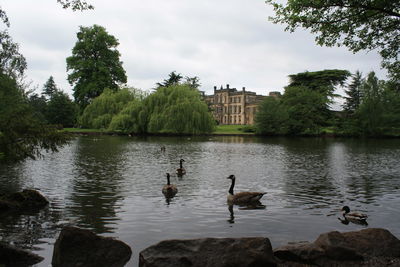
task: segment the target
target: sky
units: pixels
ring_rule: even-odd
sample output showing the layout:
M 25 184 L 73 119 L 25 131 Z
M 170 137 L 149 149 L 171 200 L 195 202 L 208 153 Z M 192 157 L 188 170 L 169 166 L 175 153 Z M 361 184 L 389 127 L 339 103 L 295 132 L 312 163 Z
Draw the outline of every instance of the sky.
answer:
M 128 86 L 150 91 L 156 83 L 164 80 L 173 71 L 189 77 L 196 76 L 200 78 L 201 90 L 212 95 L 214 86 L 220 87 L 229 84 L 231 88 L 243 88 L 265 96 L 272 91 L 284 92 L 284 88 L 288 83 L 288 75 L 308 71 L 317 71 L 327 69 L 346 69 L 353 73 L 358 70 L 365 75 L 371 71 L 375 71 L 380 79 L 385 79 L 386 72 L 380 69 L 380 56 L 374 51 L 353 54 L 343 47 L 332 48 L 316 46 L 313 35 L 307 31 L 300 29 L 293 33 L 285 32 L 284 25 L 276 25 L 269 21 L 268 17 L 273 15 L 273 9 L 262 0 L 167 0 L 88 0 L 96 9 L 82 12 L 63 9 L 55 0 L 0 0 L 0 6 L 8 15 L 11 25 L 8 30 L 13 39 L 19 46 L 28 63 L 27 79 L 39 94 L 45 83 L 51 75 L 60 89 L 72 95 L 73 90 L 67 81 L 66 58 L 70 56 L 77 39 L 76 34 L 81 26 L 89 27 L 95 24 L 103 26 L 108 33 L 116 37 L 120 44 L 117 48 L 121 55 L 121 59 L 128 78 Z M 5 25 L 0 25 L 0 29 L 4 29 Z M 344 94 L 339 89 L 338 94 Z

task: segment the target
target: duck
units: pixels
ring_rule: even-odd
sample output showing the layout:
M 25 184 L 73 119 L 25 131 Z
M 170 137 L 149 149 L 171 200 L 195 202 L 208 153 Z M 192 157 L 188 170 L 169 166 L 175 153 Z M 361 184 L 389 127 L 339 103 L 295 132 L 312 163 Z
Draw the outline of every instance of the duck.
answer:
M 174 197 L 178 191 L 177 187 L 174 185 L 170 183 L 170 174 L 168 173 L 166 173 L 167 179 L 167 184 L 163 186 L 162 191 L 165 197 L 170 198 Z
M 185 161 L 184 159 L 180 159 L 180 167 L 176 169 L 176 171 L 177 175 L 181 176 L 187 173 L 186 172 L 185 168 L 183 168 L 183 162 Z
M 356 212 L 350 212 L 350 208 L 347 206 L 345 206 L 340 210 L 343 211 L 343 216 L 345 220 L 344 221 L 348 221 L 351 222 L 358 224 L 367 224 L 366 220 L 368 217 L 367 215 L 362 213 Z M 343 220 L 339 219 L 342 221 L 343 223 Z
M 230 176 L 226 178 L 231 180 L 231 185 L 228 192 L 227 201 L 229 205 L 234 205 L 232 204 L 241 205 L 247 205 L 252 204 L 259 203 L 259 200 L 267 193 L 265 192 L 241 192 L 234 194 L 235 179 L 236 179 L 235 175 L 230 175 Z

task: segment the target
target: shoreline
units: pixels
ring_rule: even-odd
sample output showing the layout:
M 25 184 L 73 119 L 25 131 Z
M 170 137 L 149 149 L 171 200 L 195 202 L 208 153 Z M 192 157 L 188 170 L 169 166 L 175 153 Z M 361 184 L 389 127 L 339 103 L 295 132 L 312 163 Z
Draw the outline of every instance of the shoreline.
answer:
M 400 135 L 392 135 L 370 136 L 356 136 L 335 134 L 331 133 L 327 133 L 311 135 L 264 135 L 253 133 L 215 133 L 217 132 L 206 134 L 184 134 L 162 133 L 156 133 L 138 134 L 119 132 L 95 131 L 91 131 L 81 130 L 83 131 L 76 130 L 72 131 L 68 130 L 63 130 L 67 134 L 82 136 L 99 136 L 103 135 L 114 136 L 144 137 L 154 136 L 165 137 L 182 137 L 221 136 L 233 136 L 248 137 L 271 138 L 279 137 L 294 138 L 335 138 L 358 139 L 400 139 Z

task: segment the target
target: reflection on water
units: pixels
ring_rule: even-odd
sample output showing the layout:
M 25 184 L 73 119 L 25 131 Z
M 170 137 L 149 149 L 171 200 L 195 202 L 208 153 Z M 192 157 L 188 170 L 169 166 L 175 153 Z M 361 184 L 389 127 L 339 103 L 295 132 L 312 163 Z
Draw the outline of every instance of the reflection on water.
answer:
M 267 138 L 227 136 L 217 137 L 147 137 L 135 138 L 102 136 L 97 138 L 89 137 L 79 137 L 58 153 L 46 155 L 44 159 L 0 167 L 0 193 L 13 192 L 29 187 L 39 189 L 51 202 L 49 207 L 36 213 L 17 215 L 8 214 L 0 218 L 0 240 L 34 251 L 47 259 L 38 266 L 49 266 L 56 236 L 64 224 L 71 224 L 92 230 L 100 234 L 121 239 L 132 247 L 134 254 L 128 266 L 136 266 L 139 252 L 146 247 L 164 239 L 179 238 L 263 236 L 270 238 L 274 247 L 285 244 L 289 241 L 313 240 L 322 232 L 334 230 L 343 231 L 361 229 L 365 227 L 383 227 L 400 237 L 398 205 L 400 198 L 400 163 L 400 140 L 365 140 L 309 138 Z M 257 207 L 227 206 L 226 197 L 230 184 L 226 177 L 232 173 L 237 177 L 236 191 L 263 191 L 267 192 Z M 368 226 L 338 221 L 341 215 L 340 208 L 344 205 L 368 214 Z M 178 191 L 174 198 L 166 199 L 161 192 L 167 172 L 171 173 L 171 183 L 177 185 Z M 182 157 L 187 174 L 180 177 L 175 174 Z

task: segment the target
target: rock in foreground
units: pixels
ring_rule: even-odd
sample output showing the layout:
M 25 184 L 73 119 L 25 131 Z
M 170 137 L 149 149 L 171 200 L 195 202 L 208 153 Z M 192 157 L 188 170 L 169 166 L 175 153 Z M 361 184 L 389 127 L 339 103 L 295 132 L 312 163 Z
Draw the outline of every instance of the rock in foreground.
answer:
M 80 266 L 91 267 L 120 267 L 125 265 L 130 259 L 132 252 L 130 247 L 121 241 L 112 238 L 99 236 L 88 230 L 86 230 L 75 227 L 68 226 L 63 228 L 54 246 L 52 261 L 53 267 L 76 267 Z
M 271 244 L 269 238 L 210 238 L 186 240 L 169 240 L 163 241 L 155 245 L 149 247 L 142 251 L 139 256 L 139 267 L 165 267 L 169 266 L 182 267 L 188 266 L 199 267 L 218 267 L 239 266 L 244 267 L 249 266 L 256 267 L 276 266 L 276 261 L 273 255 Z
M 0 244 L 0 266 L 20 267 L 25 266 L 30 266 L 38 263 L 42 261 L 44 259 L 43 258 L 37 255 L 27 251 L 17 248 L 13 246 L 1 243 Z
M 288 245 L 275 249 L 274 254 L 280 261 L 280 266 L 334 266 L 338 267 L 343 266 L 400 266 L 400 240 L 391 234 L 388 230 L 376 228 L 363 229 L 365 230 L 341 233 L 336 231 L 321 234 L 314 243 L 310 243 L 306 242 Z

